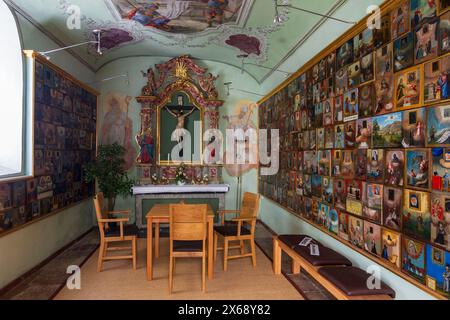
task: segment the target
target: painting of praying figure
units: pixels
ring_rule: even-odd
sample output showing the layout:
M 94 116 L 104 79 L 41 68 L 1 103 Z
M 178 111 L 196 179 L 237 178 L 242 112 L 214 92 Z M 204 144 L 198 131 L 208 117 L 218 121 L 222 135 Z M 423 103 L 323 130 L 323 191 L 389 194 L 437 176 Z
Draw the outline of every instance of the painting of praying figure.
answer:
M 450 146 L 450 105 L 441 105 L 427 108 L 427 146 L 438 147 L 446 146 Z

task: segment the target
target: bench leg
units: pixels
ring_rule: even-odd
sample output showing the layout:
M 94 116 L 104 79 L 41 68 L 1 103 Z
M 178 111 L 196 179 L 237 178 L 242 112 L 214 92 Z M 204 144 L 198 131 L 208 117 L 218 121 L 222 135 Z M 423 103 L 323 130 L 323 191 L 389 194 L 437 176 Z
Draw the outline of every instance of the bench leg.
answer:
M 273 266 L 274 272 L 276 275 L 280 275 L 281 273 L 281 258 L 282 256 L 281 247 L 280 247 L 276 238 L 274 238 L 273 243 Z
M 294 259 L 292 259 L 292 266 L 291 264 L 292 271 L 291 269 L 292 274 L 299 274 L 301 270 L 301 267 L 299 263 Z

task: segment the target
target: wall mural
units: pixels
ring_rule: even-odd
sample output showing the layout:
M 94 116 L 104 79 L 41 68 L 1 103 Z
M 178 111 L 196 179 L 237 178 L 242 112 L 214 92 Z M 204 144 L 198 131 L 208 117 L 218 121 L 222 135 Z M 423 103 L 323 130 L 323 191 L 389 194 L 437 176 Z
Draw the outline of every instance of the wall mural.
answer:
M 121 18 L 131 20 L 139 23 L 146 27 L 154 28 L 173 33 L 191 33 L 203 31 L 208 28 L 215 27 L 227 23 L 237 23 L 243 7 L 246 0 L 211 0 L 189 1 L 160 0 L 156 1 L 148 0 L 109 0 Z
M 276 202 L 301 218 L 356 249 L 364 251 L 389 269 L 402 273 L 443 297 L 450 298 L 450 98 L 448 92 L 450 69 L 450 56 L 448 52 L 448 27 L 450 19 L 449 1 L 402 0 L 396 2 L 392 12 L 382 12 L 385 22 L 381 30 L 366 30 L 345 40 L 335 52 L 329 52 L 317 58 L 319 62 L 311 66 L 290 83 L 262 102 L 259 109 L 260 129 L 280 129 L 280 172 L 273 176 L 260 176 L 259 190 L 262 195 Z
M 105 97 L 103 103 L 103 121 L 101 131 L 101 139 L 100 143 L 104 145 L 109 145 L 117 143 L 126 149 L 125 159 L 125 169 L 128 170 L 133 167 L 136 156 L 136 151 L 132 143 L 133 122 L 128 116 L 130 100 L 133 98 L 117 92 L 110 92 Z

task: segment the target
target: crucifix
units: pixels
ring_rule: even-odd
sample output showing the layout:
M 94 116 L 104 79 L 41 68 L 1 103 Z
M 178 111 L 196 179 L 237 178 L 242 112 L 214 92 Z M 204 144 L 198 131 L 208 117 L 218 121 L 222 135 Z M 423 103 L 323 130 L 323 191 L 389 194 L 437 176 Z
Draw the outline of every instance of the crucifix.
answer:
M 183 107 L 184 103 L 183 99 L 182 95 L 178 96 L 178 105 L 177 107 L 179 108 L 178 112 L 172 111 L 170 106 L 165 106 L 165 108 L 172 116 L 176 118 L 177 122 L 177 123 L 175 131 L 176 142 L 181 143 L 183 139 L 184 132 L 185 126 L 185 122 L 186 118 L 190 116 L 196 109 L 195 105 L 190 112 L 186 113 L 188 114 L 184 114 Z

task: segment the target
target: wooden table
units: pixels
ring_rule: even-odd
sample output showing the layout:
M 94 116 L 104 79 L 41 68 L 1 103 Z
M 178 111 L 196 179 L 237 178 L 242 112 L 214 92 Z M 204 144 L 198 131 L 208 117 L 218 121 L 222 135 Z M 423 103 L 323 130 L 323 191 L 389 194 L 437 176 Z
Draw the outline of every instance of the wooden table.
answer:
M 159 256 L 159 227 L 161 223 L 169 223 L 169 204 L 155 204 L 146 216 L 147 222 L 147 280 L 149 281 L 153 279 L 153 224 L 155 224 L 155 245 L 154 254 L 157 259 Z M 207 221 L 208 227 L 207 238 L 208 246 L 207 250 L 208 264 L 208 278 L 213 280 L 213 272 L 214 268 L 213 261 L 213 241 L 214 213 L 210 205 L 208 205 L 207 212 Z

